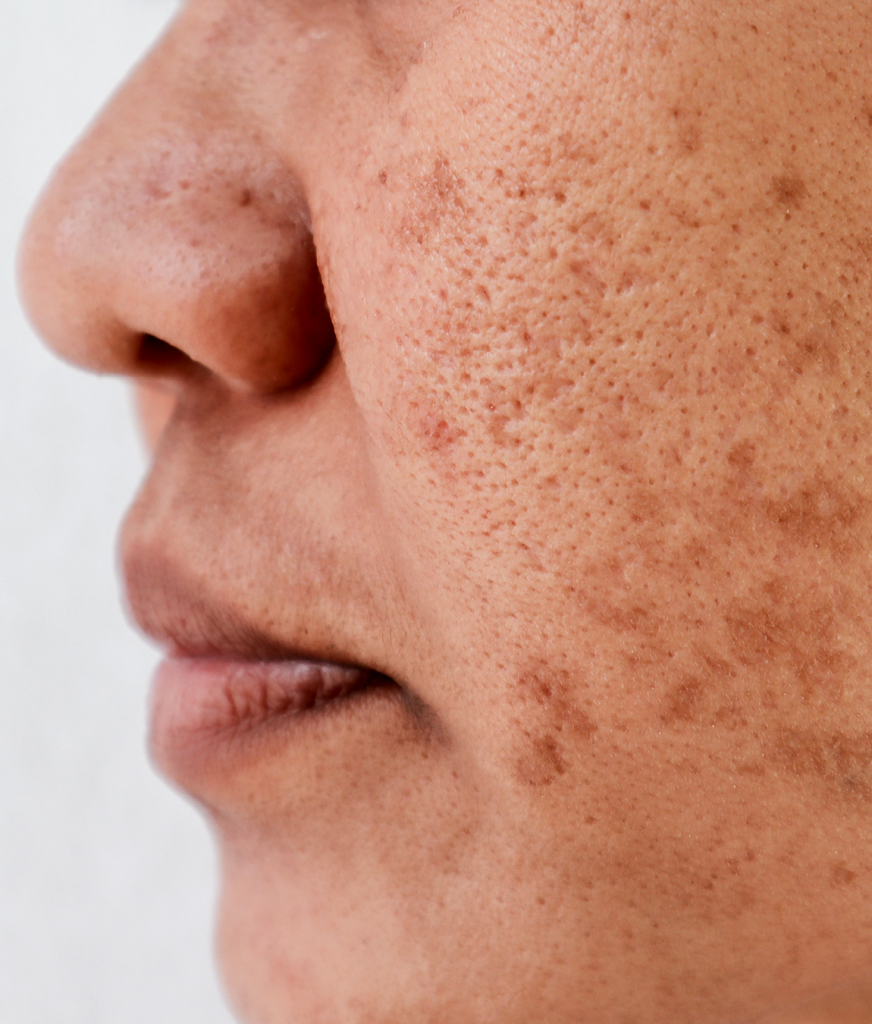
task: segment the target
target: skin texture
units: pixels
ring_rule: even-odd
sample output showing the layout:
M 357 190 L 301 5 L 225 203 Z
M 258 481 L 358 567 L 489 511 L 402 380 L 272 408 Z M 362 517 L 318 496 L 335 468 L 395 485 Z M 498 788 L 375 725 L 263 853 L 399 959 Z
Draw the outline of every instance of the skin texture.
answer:
M 165 572 L 212 632 L 239 638 L 240 621 L 301 652 L 379 669 L 402 685 L 304 723 L 281 723 L 231 761 L 155 750 L 161 767 L 208 808 L 222 852 L 225 879 L 218 941 L 228 989 L 242 1018 L 255 1024 L 631 1024 L 727 1024 L 760 1018 L 862 978 L 872 962 L 872 804 L 870 306 L 872 225 L 872 10 L 867 3 L 560 0 L 192 0 L 64 164 L 41 201 L 22 251 L 23 292 L 37 327 L 66 359 L 137 378 L 156 460 L 124 530 L 133 608 L 152 630 L 136 588 Z

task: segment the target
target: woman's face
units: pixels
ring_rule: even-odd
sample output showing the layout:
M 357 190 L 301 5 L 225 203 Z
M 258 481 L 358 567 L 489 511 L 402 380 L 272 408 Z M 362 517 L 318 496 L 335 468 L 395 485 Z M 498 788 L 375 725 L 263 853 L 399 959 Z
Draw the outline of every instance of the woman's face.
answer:
M 208 809 L 223 853 L 220 956 L 231 996 L 246 1022 L 491 1024 L 739 1021 L 862 972 L 872 957 L 872 687 L 870 679 L 872 156 L 872 8 L 861 2 L 618 3 L 596 0 L 192 0 L 61 168 L 36 213 L 22 253 L 24 292 L 35 322 L 61 354 L 96 369 L 135 376 L 155 459 L 122 537 L 132 613 L 174 655 L 157 679 L 152 747 L 160 768 Z M 303 677 L 351 692 L 299 712 L 294 701 Z M 374 686 L 342 668 L 306 669 L 300 658 L 377 670 Z

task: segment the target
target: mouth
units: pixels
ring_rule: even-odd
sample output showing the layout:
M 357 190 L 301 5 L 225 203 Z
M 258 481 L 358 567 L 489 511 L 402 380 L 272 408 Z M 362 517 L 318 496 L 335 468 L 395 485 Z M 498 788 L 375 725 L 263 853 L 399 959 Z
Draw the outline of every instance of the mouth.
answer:
M 376 688 L 397 688 L 397 684 L 388 677 L 371 669 L 303 659 L 267 660 L 249 660 L 224 654 L 198 655 L 174 653 L 163 660 L 156 673 L 152 690 L 150 744 L 155 759 L 162 765 L 177 761 L 179 752 L 245 740 L 258 732 L 293 725 L 295 719 L 311 719 L 336 702 L 347 701 L 351 695 Z
M 306 743 L 330 722 L 387 698 L 396 705 L 397 699 L 416 715 L 417 701 L 391 677 L 374 668 L 357 664 L 337 646 L 315 651 L 297 647 L 250 624 L 240 613 L 215 601 L 179 569 L 151 556 L 125 558 L 125 578 L 129 610 L 140 628 L 167 651 L 153 680 L 150 714 L 149 748 L 158 769 L 187 788 L 188 778 L 230 761 L 242 762 L 274 745 L 274 741 Z

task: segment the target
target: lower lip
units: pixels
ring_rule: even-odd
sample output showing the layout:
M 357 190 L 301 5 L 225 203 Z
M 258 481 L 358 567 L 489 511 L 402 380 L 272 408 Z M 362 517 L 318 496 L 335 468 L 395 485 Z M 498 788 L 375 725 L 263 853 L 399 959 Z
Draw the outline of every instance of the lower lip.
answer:
M 167 657 L 159 667 L 153 683 L 151 714 L 151 749 L 159 764 L 195 747 L 241 736 L 283 720 L 305 717 L 327 705 L 382 678 L 370 670 L 314 661 L 245 661 L 228 657 Z

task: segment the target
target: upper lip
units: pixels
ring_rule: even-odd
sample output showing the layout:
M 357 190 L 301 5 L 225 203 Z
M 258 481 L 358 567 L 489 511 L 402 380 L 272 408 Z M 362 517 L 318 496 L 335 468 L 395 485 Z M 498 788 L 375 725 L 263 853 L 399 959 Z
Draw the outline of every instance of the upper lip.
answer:
M 398 622 L 405 626 L 409 617 L 380 546 L 375 514 L 353 499 L 356 457 L 364 458 L 347 436 L 355 437 L 342 377 L 336 371 L 319 382 L 320 391 L 265 402 L 233 395 L 208 381 L 182 391 L 162 437 L 151 470 L 127 517 L 120 541 L 128 607 L 138 626 L 172 654 L 260 660 L 310 660 L 371 669 L 397 680 L 402 671 L 405 632 L 398 638 Z M 314 446 L 301 443 L 275 446 L 276 430 L 291 439 L 313 421 L 316 400 L 321 424 L 326 402 L 332 431 L 319 458 Z
M 124 549 L 123 558 L 127 605 L 139 628 L 174 656 L 211 656 L 262 661 L 285 660 L 306 660 L 350 664 L 357 664 L 334 647 L 321 649 L 290 643 L 250 621 L 242 611 L 217 598 L 185 568 L 157 552 L 134 545 Z

